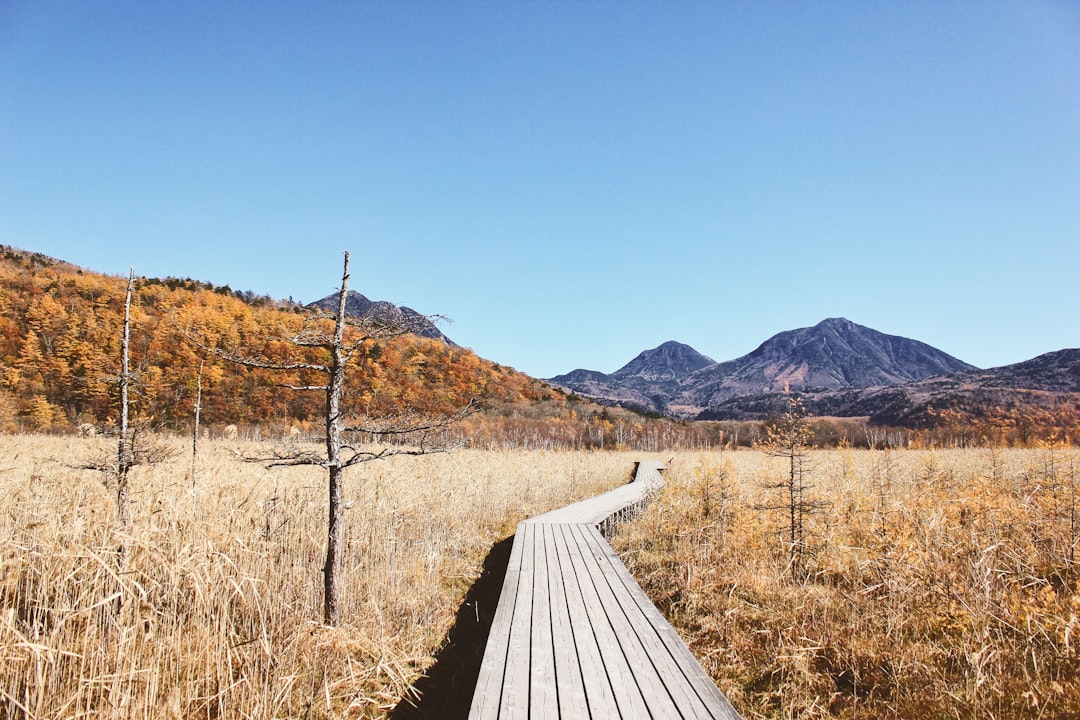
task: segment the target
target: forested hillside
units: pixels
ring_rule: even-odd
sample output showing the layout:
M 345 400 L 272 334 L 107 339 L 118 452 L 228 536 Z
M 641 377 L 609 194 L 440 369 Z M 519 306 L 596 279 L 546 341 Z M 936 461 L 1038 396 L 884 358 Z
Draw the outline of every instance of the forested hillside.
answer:
M 133 398 L 136 422 L 156 430 L 190 431 L 201 378 L 201 424 L 215 432 L 232 423 L 251 436 L 280 437 L 294 427 L 315 431 L 322 421 L 324 394 L 291 390 L 285 386 L 311 384 L 319 379 L 246 368 L 221 359 L 185 339 L 185 334 L 197 335 L 204 343 L 240 355 L 282 363 L 301 359 L 304 351 L 288 341 L 311 311 L 298 305 L 189 279 L 136 278 L 132 312 L 131 360 L 138 375 Z M 368 345 L 345 391 L 346 412 L 354 416 L 404 413 L 450 414 L 471 402 L 480 411 L 449 429 L 460 443 L 477 447 L 622 448 L 710 447 L 722 437 L 719 426 L 645 417 L 619 408 L 604 408 L 442 340 L 409 336 Z M 111 432 L 119 417 L 116 385 L 119 374 L 123 310 L 127 278 L 95 273 L 43 255 L 0 246 L 0 432 L 39 431 L 71 432 L 84 423 Z
M 208 354 L 184 339 L 184 331 L 195 332 L 207 342 L 245 354 L 283 361 L 299 358 L 300 349 L 282 339 L 297 330 L 305 310 L 299 306 L 190 280 L 137 278 L 132 311 L 132 362 L 138 373 L 136 409 L 140 419 L 162 429 L 191 426 L 201 366 L 203 422 L 288 427 L 317 420 L 322 412 L 322 395 L 286 390 L 281 385 L 301 380 L 232 364 Z M 106 428 L 118 418 L 114 388 L 118 374 L 126 278 L 93 273 L 47 257 L 4 247 L 0 251 L 0 430 L 66 430 L 84 422 Z M 471 350 L 412 336 L 371 345 L 346 394 L 356 412 L 393 413 L 408 409 L 433 413 L 451 412 L 472 400 L 499 407 L 529 406 L 536 402 L 565 403 L 565 397 L 527 376 L 478 357 Z
M 303 351 L 286 340 L 311 312 L 298 305 L 189 279 L 135 278 L 131 354 L 137 380 L 133 395 L 137 423 L 158 430 L 190 431 L 201 377 L 203 426 L 215 431 L 233 423 L 255 438 L 286 434 L 294 427 L 314 431 L 321 422 L 324 398 L 320 393 L 293 391 L 285 386 L 310 384 L 317 379 L 241 367 L 206 352 L 184 338 L 192 332 L 206 343 L 245 356 L 282 362 L 300 360 Z M 623 448 L 654 450 L 754 443 L 758 423 L 716 418 L 722 422 L 685 421 L 610 407 L 551 386 L 443 340 L 411 336 L 369 345 L 346 390 L 346 408 L 353 416 L 417 412 L 433 414 L 452 413 L 470 402 L 483 411 L 452 427 L 457 441 L 476 447 Z M 84 423 L 109 432 L 119 417 L 116 385 L 119 373 L 123 309 L 127 278 L 93 272 L 42 255 L 0 246 L 0 432 L 39 431 L 71 432 Z M 839 393 L 828 402 L 804 392 L 806 405 L 817 416 L 815 444 L 824 445 L 890 445 L 946 446 L 975 444 L 1030 445 L 1048 436 L 1076 439 L 1078 393 L 1058 390 L 1075 386 L 1075 352 L 1061 352 L 1015 366 L 1015 372 L 998 382 L 994 370 L 972 374 L 977 396 L 959 395 L 955 384 L 941 385 L 952 375 L 911 385 L 927 396 L 901 395 L 903 415 L 875 410 L 896 387 L 856 395 Z M 768 395 L 739 401 L 761 403 L 761 417 L 783 397 Z M 882 401 L 865 409 L 855 401 L 865 395 Z M 893 411 L 900 400 L 885 404 Z

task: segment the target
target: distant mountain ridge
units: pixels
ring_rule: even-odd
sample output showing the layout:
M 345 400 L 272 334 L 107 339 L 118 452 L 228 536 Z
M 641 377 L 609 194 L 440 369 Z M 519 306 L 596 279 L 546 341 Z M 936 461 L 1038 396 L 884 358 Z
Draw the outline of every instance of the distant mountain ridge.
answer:
M 677 392 L 681 382 L 698 370 L 716 364 L 713 360 L 682 343 L 669 341 L 651 350 L 644 351 L 624 366 L 610 375 L 595 371 L 580 369 L 546 380 L 552 384 L 572 390 L 579 395 L 610 403 L 616 403 L 653 412 L 664 412 L 669 397 Z
M 1009 415 L 1015 413 L 1032 417 L 1039 415 L 1049 419 L 1056 414 L 1080 412 L 1080 349 L 1062 349 L 1020 363 L 983 370 L 976 369 L 932 377 L 896 386 L 864 389 L 848 393 L 839 392 L 811 394 L 806 399 L 808 407 L 817 414 L 831 414 L 847 416 L 867 416 L 873 424 L 913 427 L 932 426 L 943 410 L 960 410 L 972 417 L 992 417 L 1010 422 Z M 743 411 L 733 406 L 720 413 L 742 415 Z
M 969 371 L 977 368 L 926 344 L 898 336 L 887 335 L 842 318 L 829 318 L 814 326 L 778 333 L 745 356 L 719 364 L 688 346 L 672 341 L 640 354 L 624 367 L 610 375 L 582 369 L 552 378 L 547 382 L 594 399 L 633 406 L 645 410 L 692 418 L 738 398 L 756 397 L 789 391 L 820 392 L 895 385 L 959 371 Z
M 1080 349 L 1063 349 L 1011 365 L 980 370 L 916 341 L 883 334 L 837 317 L 807 328 L 779 333 L 742 358 L 717 363 L 683 343 L 671 341 L 641 353 L 613 374 L 580 369 L 548 381 L 599 402 L 692 420 L 758 420 L 786 409 L 789 389 L 799 395 L 812 416 L 868 419 L 868 424 L 927 431 L 931 443 L 940 431 L 955 440 L 1026 445 L 1080 438 Z M 74 422 L 107 422 L 115 410 L 109 394 L 96 391 L 99 373 L 117 359 L 108 354 L 120 326 L 126 277 L 103 275 L 40 254 L 0 245 L 0 268 L 5 290 L 5 332 L 0 334 L 5 387 L 0 388 L 0 431 L 67 428 Z M 192 413 L 192 396 L 175 390 L 187 386 L 193 374 L 190 353 L 178 351 L 176 327 L 235 324 L 237 346 L 261 347 L 277 324 L 274 313 L 296 314 L 297 305 L 196 280 L 171 278 L 137 278 L 138 302 L 144 307 L 145 363 L 158 368 L 139 393 L 163 426 L 180 427 Z M 419 343 L 408 337 L 381 357 L 379 377 L 360 376 L 359 393 L 371 379 L 388 388 L 409 388 L 414 401 L 437 413 L 469 397 L 511 408 L 507 422 L 517 423 L 520 413 L 539 426 L 552 417 L 590 419 L 600 414 L 593 405 L 552 392 L 549 386 L 458 347 L 430 323 L 421 333 L 439 342 Z M 319 415 L 318 402 L 282 397 L 279 384 L 224 364 L 203 402 L 206 422 L 265 422 L 288 415 L 299 420 Z M 346 312 L 355 315 L 423 318 L 414 310 L 351 293 Z M 377 392 L 370 386 L 376 411 L 397 411 L 402 392 Z M 337 309 L 332 296 L 307 307 Z M 695 437 L 699 430 L 681 422 L 676 425 Z M 424 392 L 436 384 L 451 394 Z
M 459 347 L 451 340 L 426 316 L 406 306 L 399 306 L 387 301 L 373 301 L 357 291 L 349 290 L 346 299 L 346 315 L 361 318 L 372 318 L 388 322 L 392 322 L 404 319 L 420 328 L 416 335 L 441 341 L 451 346 Z M 336 312 L 339 299 L 337 294 L 333 294 L 311 303 L 307 306 Z
M 897 385 L 930 377 L 977 368 L 925 343 L 898 336 L 888 335 L 842 318 L 829 318 L 812 327 L 782 332 L 767 340 L 749 354 L 737 359 L 703 368 L 685 380 L 668 403 L 684 414 L 694 415 L 733 398 L 791 391 L 822 391 Z

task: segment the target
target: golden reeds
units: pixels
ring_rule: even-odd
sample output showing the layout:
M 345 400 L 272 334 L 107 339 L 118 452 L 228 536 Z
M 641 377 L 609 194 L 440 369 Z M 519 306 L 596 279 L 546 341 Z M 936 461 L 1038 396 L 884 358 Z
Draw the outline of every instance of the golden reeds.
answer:
M 861 451 L 845 450 L 811 452 L 807 489 L 822 508 L 807 518 L 807 572 L 799 578 L 791 575 L 783 514 L 762 509 L 774 506 L 778 460 L 757 452 L 678 454 L 666 475 L 669 486 L 637 522 L 625 527 L 614 541 L 634 575 L 674 623 L 735 706 L 748 718 L 1080 718 L 1080 565 L 1076 564 L 1080 541 L 1080 457 L 1074 451 L 1046 448 L 1039 450 Z
M 363 465 L 348 476 L 348 546 L 342 627 L 326 628 L 319 620 L 326 501 L 323 475 L 315 468 L 267 469 L 239 458 L 254 449 L 231 441 L 204 444 L 194 496 L 185 454 L 131 471 L 132 523 L 125 533 L 104 475 L 72 468 L 114 450 L 112 440 L 0 436 L 0 717 L 51 718 L 383 718 L 431 664 L 488 550 L 522 519 L 626 481 L 636 454 L 470 450 Z M 806 573 L 792 575 L 782 513 L 773 511 L 778 461 L 758 452 L 679 453 L 666 473 L 668 486 L 652 506 L 614 539 L 632 571 L 682 633 L 726 694 L 747 717 L 1064 718 L 1080 716 L 1079 469 L 1075 451 L 1049 447 L 1040 450 L 818 451 L 811 453 L 806 490 L 822 508 L 806 518 Z
M 189 459 L 182 452 L 163 463 L 135 468 L 131 475 L 132 521 L 126 533 L 116 516 L 115 497 L 101 474 L 73 468 L 109 451 L 111 440 L 3 435 L 0 450 L 0 718 L 353 718 L 385 716 L 431 662 L 488 550 L 523 518 L 608 489 L 629 477 L 634 457 L 616 454 L 463 451 L 415 458 L 403 457 L 356 467 L 347 478 L 348 522 L 341 628 L 321 625 L 321 573 L 326 529 L 326 487 L 318 468 L 266 468 L 240 460 L 244 447 L 234 442 L 204 443 L 193 495 Z

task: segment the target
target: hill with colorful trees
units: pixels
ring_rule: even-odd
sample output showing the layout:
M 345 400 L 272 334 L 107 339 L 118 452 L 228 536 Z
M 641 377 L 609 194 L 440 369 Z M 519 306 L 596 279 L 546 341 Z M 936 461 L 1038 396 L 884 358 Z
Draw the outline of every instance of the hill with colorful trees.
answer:
M 297 304 L 189 279 L 135 278 L 130 353 L 135 374 L 134 411 L 139 425 L 158 431 L 191 432 L 197 398 L 201 397 L 201 426 L 214 433 L 231 424 L 250 437 L 272 437 L 316 430 L 322 421 L 323 395 L 287 389 L 307 379 L 230 363 L 186 338 L 197 335 L 204 344 L 281 364 L 304 358 L 305 350 L 286 340 L 312 311 Z M 354 416 L 414 413 L 448 416 L 468 404 L 481 410 L 451 428 L 461 443 L 481 447 L 701 449 L 723 444 L 751 445 L 757 437 L 759 422 L 682 420 L 597 403 L 508 368 L 447 341 L 410 335 L 367 345 L 346 389 L 345 403 Z M 127 278 L 94 272 L 42 255 L 0 245 L 0 432 L 73 432 L 80 427 L 111 432 L 119 418 L 118 383 L 123 312 Z M 1018 391 L 998 388 L 1030 386 L 988 371 L 977 371 L 956 387 L 937 388 L 953 374 L 912 384 L 902 398 L 904 408 L 926 406 L 926 413 L 875 417 L 874 411 L 840 412 L 807 396 L 819 416 L 814 421 L 814 445 L 939 445 L 972 444 L 1031 445 L 1049 434 L 1072 441 L 1080 434 L 1080 394 L 1075 391 L 1075 355 L 1063 351 L 1015 367 L 1040 378 L 1066 376 L 1068 387 Z M 898 392 L 895 386 L 876 393 Z
M 311 311 L 300 305 L 189 279 L 136 277 L 132 305 L 131 362 L 136 375 L 133 405 L 139 424 L 158 431 L 191 432 L 196 402 L 201 393 L 201 426 L 215 433 L 230 424 L 252 437 L 279 437 L 298 427 L 303 433 L 318 428 L 324 409 L 324 395 L 286 389 L 305 379 L 231 363 L 189 341 L 185 335 L 197 335 L 203 343 L 279 363 L 300 359 L 304 349 L 286 341 Z M 720 429 L 602 407 L 475 354 L 472 350 L 436 339 L 407 336 L 367 346 L 344 397 L 352 414 L 385 416 L 397 413 L 451 414 L 470 403 L 482 410 L 451 428 L 463 443 L 486 447 L 705 447 L 718 441 Z M 119 419 L 118 384 L 126 278 L 93 272 L 43 255 L 0 245 L 0 432 L 73 432 L 81 426 L 111 433 Z
M 160 428 L 181 429 L 192 422 L 201 368 L 202 418 L 205 423 L 288 427 L 315 421 L 322 413 L 321 395 L 284 390 L 286 379 L 267 370 L 245 368 L 226 361 L 185 340 L 185 331 L 195 330 L 206 342 L 279 361 L 292 360 L 302 350 L 285 341 L 307 311 L 299 306 L 186 279 L 136 278 L 132 308 L 131 355 L 137 374 L 136 411 L 142 420 Z M 126 278 L 95 273 L 40 255 L 2 247 L 0 261 L 0 430 L 59 430 L 85 424 L 106 428 L 117 421 L 118 409 L 114 389 L 118 375 Z M 379 415 L 398 412 L 449 413 L 471 401 L 494 407 L 565 402 L 565 396 L 523 374 L 481 358 L 472 351 L 435 340 L 411 336 L 370 345 L 348 394 L 351 402 Z

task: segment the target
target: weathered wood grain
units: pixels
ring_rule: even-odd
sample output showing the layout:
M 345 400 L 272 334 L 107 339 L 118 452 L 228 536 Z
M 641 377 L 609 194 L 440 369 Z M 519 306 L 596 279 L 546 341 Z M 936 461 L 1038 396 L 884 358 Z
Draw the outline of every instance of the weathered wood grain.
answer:
M 663 484 L 660 463 L 642 463 L 638 466 L 634 482 L 604 494 L 522 522 L 517 531 L 502 592 L 487 645 L 470 712 L 470 720 L 650 718 L 660 720 L 671 718 L 732 720 L 739 717 L 667 621 L 645 595 L 602 536 L 600 529 L 642 506 L 651 492 Z

